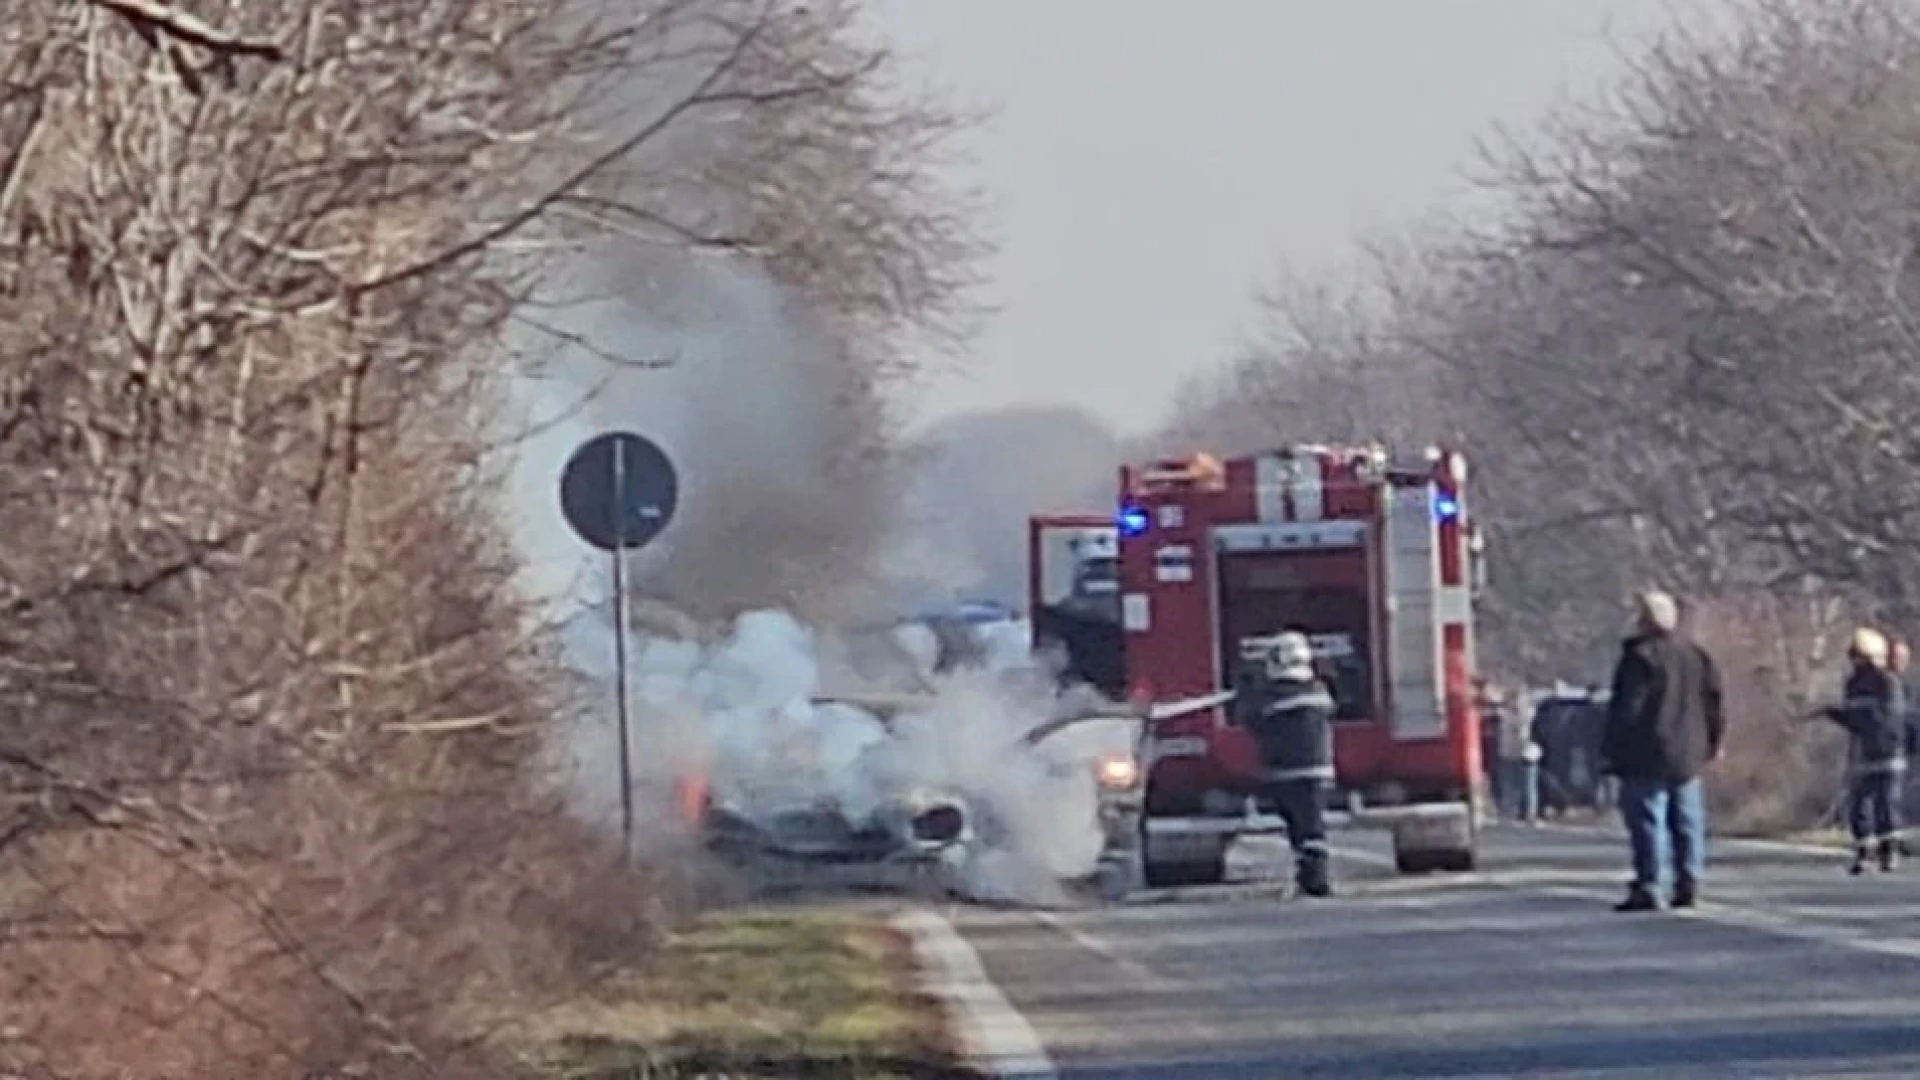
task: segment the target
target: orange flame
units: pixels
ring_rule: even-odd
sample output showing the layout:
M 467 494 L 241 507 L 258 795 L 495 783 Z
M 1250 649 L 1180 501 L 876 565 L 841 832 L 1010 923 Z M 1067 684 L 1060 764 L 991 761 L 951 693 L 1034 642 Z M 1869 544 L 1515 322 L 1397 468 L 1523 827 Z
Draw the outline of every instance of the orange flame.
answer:
M 682 820 L 689 825 L 699 825 L 704 819 L 708 803 L 709 789 L 707 777 L 700 772 L 688 772 L 676 776 L 674 784 L 675 807 Z

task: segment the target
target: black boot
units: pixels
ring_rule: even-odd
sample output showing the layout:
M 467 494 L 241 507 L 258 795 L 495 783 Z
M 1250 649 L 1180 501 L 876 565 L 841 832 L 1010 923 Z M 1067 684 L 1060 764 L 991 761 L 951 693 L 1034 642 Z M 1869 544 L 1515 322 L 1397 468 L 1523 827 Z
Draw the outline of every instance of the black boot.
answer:
M 1898 846 L 1896 841 L 1891 839 L 1885 839 L 1879 842 L 1877 852 L 1880 869 L 1884 872 L 1890 872 L 1896 869 L 1898 856 Z
M 1627 897 L 1615 906 L 1614 910 L 1618 912 L 1642 912 L 1659 910 L 1660 904 L 1652 890 L 1645 886 L 1636 884 L 1630 887 Z
M 1296 885 L 1302 895 L 1318 898 L 1330 897 L 1332 892 L 1326 856 L 1316 852 L 1305 852 L 1296 861 Z
M 1849 875 L 1858 876 L 1864 873 L 1869 861 L 1869 849 L 1864 843 L 1856 846 L 1854 857 L 1848 871 Z

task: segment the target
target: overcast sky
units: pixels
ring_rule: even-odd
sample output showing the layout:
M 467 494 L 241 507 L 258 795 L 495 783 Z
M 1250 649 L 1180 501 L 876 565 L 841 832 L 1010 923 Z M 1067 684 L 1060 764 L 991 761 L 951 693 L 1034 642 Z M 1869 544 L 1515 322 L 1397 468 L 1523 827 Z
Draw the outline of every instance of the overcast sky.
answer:
M 1622 48 L 1671 22 L 1671 0 L 954 0 L 877 0 L 878 27 L 905 52 L 915 73 L 999 114 L 967 144 L 973 163 L 962 176 L 992 198 L 992 228 L 1004 248 L 992 265 L 991 301 L 1001 308 L 975 346 L 967 371 L 928 394 L 930 416 L 1017 403 L 1078 402 L 1125 431 L 1157 422 L 1181 377 L 1229 356 L 1250 327 L 1252 289 L 1283 262 L 1297 270 L 1338 264 L 1361 238 L 1415 224 L 1431 209 L 1457 199 L 1478 137 L 1496 123 L 1528 125 L 1570 95 L 1581 96 L 1620 72 Z

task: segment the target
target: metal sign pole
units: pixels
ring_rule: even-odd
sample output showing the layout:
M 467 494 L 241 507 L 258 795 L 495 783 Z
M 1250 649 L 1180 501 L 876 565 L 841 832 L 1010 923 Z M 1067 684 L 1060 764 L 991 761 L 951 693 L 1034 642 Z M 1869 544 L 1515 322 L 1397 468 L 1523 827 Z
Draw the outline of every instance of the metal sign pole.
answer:
M 613 494 L 612 505 L 616 543 L 611 553 L 614 630 L 616 720 L 618 733 L 619 773 L 622 819 L 623 856 L 631 859 L 633 847 L 634 812 L 631 766 L 628 698 L 629 684 L 627 665 L 628 601 L 624 569 L 629 535 L 624 443 L 616 442 L 613 447 Z
M 577 448 L 564 466 L 560 479 L 560 507 L 563 517 L 585 543 L 610 555 L 611 572 L 616 719 L 618 726 L 619 777 L 624 854 L 632 859 L 635 822 L 627 650 L 629 629 L 628 550 L 642 548 L 659 536 L 671 520 L 678 502 L 678 480 L 671 462 L 658 445 L 632 432 L 616 431 L 596 435 Z

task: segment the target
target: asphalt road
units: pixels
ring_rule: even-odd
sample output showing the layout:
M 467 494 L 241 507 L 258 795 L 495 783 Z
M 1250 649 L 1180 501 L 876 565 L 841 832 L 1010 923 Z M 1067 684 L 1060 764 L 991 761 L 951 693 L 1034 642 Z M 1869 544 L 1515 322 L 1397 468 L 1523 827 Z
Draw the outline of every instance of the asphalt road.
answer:
M 1155 895 L 1110 908 L 1046 913 L 955 908 L 949 913 L 994 982 L 1035 1031 L 1063 1080 L 1291 1080 L 1295 1078 L 1599 1077 L 1614 1080 L 1920 1078 L 1920 866 L 1888 876 L 1846 877 L 1843 856 L 1725 842 L 1714 845 L 1705 904 L 1691 913 L 1616 914 L 1609 909 L 1624 889 L 1623 841 L 1600 830 L 1494 828 L 1487 836 L 1480 873 L 1402 879 L 1387 870 L 1385 836 L 1351 832 L 1338 835 L 1341 897 L 1327 901 L 1284 899 L 1256 884 Z M 1277 869 L 1273 850 L 1242 852 L 1241 872 Z

